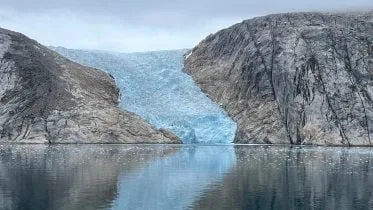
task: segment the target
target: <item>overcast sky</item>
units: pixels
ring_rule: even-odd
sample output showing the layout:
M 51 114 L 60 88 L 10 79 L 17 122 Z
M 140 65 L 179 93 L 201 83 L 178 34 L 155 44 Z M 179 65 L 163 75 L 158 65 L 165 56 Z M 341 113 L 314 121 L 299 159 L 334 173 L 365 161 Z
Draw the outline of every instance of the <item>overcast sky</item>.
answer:
M 207 35 L 248 18 L 274 13 L 296 11 L 321 11 L 373 9 L 373 0 L 280 0 L 157 0 L 0 0 L 0 27 L 11 29 L 21 32 L 46 45 L 62 46 L 70 48 L 89 49 L 129 52 L 170 49 L 191 48 Z

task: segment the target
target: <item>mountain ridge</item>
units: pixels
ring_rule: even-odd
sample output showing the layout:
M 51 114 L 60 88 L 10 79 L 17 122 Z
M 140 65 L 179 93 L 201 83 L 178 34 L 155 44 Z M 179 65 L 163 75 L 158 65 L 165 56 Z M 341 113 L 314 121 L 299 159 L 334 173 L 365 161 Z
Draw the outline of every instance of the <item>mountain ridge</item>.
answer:
M 373 16 L 371 12 L 357 13 L 310 13 L 289 13 L 269 15 L 246 20 L 209 36 L 197 45 L 185 62 L 185 71 L 192 76 L 206 94 L 223 106 L 238 124 L 235 143 L 243 143 L 305 144 L 324 145 L 372 145 L 371 136 L 373 129 L 372 87 L 373 61 L 372 55 L 373 29 Z

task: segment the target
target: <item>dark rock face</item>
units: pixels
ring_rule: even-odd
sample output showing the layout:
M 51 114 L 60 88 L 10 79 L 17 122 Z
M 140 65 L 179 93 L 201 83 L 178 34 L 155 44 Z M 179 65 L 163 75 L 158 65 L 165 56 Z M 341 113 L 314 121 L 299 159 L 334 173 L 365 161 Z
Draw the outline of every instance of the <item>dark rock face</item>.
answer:
M 223 106 L 238 124 L 235 143 L 276 143 L 334 145 L 372 145 L 373 121 L 373 44 L 373 13 L 355 14 L 293 13 L 266 16 L 247 20 L 209 36 L 193 49 L 185 63 L 185 69 L 211 98 Z
M 105 73 L 96 69 L 85 67 L 70 61 L 36 42 L 18 33 L 0 29 L 0 142 L 23 143 L 180 143 L 179 139 L 168 131 L 156 129 L 134 114 L 121 110 L 117 107 L 119 92 L 112 77 Z

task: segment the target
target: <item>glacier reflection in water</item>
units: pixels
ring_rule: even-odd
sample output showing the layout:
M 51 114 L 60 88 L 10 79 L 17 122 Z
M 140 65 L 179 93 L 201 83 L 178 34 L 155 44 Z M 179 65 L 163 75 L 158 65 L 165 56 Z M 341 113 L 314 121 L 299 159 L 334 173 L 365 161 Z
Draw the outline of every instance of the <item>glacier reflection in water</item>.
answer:
M 159 128 L 166 128 L 171 130 L 176 134 L 181 137 L 184 143 L 203 143 L 208 144 L 225 143 L 231 143 L 234 137 L 236 125 L 219 106 L 214 103 L 197 87 L 192 78 L 182 72 L 183 64 L 183 55 L 187 50 L 160 51 L 141 53 L 118 53 L 91 51 L 72 50 L 61 48 L 52 48 L 61 54 L 81 64 L 101 69 L 112 74 L 115 78 L 122 92 L 122 105 L 128 110 L 138 114 Z
M 160 210 L 169 209 L 180 210 L 190 206 L 199 198 L 208 187 L 214 183 L 221 181 L 226 173 L 233 169 L 235 160 L 234 147 L 206 146 L 184 146 L 174 155 L 153 161 L 148 165 L 142 168 L 142 170 L 136 173 L 123 175 L 120 182 L 119 196 L 114 205 L 114 209 L 145 209 Z

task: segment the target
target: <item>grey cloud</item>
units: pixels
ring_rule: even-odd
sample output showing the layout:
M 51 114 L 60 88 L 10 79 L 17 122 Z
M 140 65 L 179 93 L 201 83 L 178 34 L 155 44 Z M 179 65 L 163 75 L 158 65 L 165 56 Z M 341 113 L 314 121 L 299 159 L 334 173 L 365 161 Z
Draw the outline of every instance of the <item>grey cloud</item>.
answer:
M 58 0 L 0 0 L 0 26 L 20 31 L 29 35 L 45 44 L 58 45 L 77 48 L 96 48 L 110 50 L 135 51 L 174 48 L 180 48 L 191 47 L 205 36 L 231 24 L 254 16 L 272 13 L 296 11 L 318 11 L 373 9 L 373 0 L 313 0 L 309 1 L 293 0 L 208 0 Z
M 293 0 L 284 0 L 280 1 L 276 0 L 193 0 L 31 0 L 7 0 L 2 4 L 2 8 L 8 8 L 16 11 L 32 13 L 37 12 L 47 12 L 53 10 L 65 10 L 77 13 L 84 13 L 92 15 L 110 15 L 123 18 L 130 18 L 136 21 L 148 16 L 153 17 L 157 15 L 164 20 L 174 18 L 168 14 L 177 14 L 180 16 L 187 16 L 193 19 L 200 17 L 214 17 L 243 16 L 253 14 L 261 14 L 290 11 L 331 10 L 352 8 L 356 9 L 373 8 L 373 0 L 313 0 L 309 1 Z
M 170 27 L 173 28 L 194 26 L 200 22 L 206 22 L 213 19 L 238 18 L 244 19 L 252 17 L 254 15 L 261 15 L 271 13 L 293 11 L 330 10 L 351 8 L 356 9 L 369 8 L 373 8 L 373 0 L 313 0 L 309 1 L 293 0 L 285 0 L 281 1 L 275 0 L 180 0 L 31 0 L 6 0 L 9 1 L 1 6 L 21 13 L 47 13 L 52 11 L 69 12 L 84 16 L 86 18 L 92 18 L 88 21 L 95 21 L 96 17 L 108 16 L 112 17 L 123 24 L 142 25 L 148 27 L 166 28 Z

